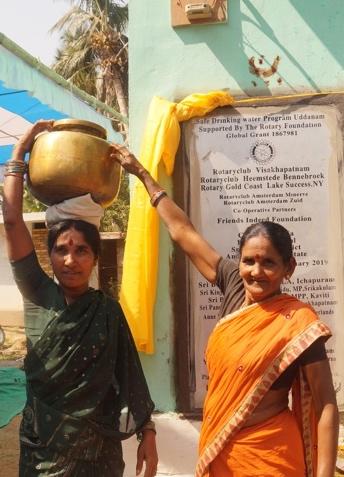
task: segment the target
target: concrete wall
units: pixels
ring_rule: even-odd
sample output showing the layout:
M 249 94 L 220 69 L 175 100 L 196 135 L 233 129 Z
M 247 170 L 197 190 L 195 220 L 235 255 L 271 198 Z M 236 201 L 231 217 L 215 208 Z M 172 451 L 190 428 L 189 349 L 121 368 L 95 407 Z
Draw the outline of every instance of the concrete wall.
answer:
M 0 325 L 4 327 L 8 326 L 13 327 L 24 327 L 23 316 L 23 309 L 22 298 L 14 282 L 10 265 L 7 257 L 5 237 L 4 227 L 1 219 L 0 221 L 0 299 L 1 303 L 0 310 Z M 27 223 L 27 226 L 31 229 L 31 223 Z M 3 217 L 0 214 L 0 219 Z
M 129 4 L 130 14 L 129 36 L 130 40 L 130 144 L 134 152 L 138 152 L 148 106 L 152 97 L 157 95 L 173 101 L 178 101 L 188 94 L 226 88 L 236 97 L 274 96 L 307 92 L 339 91 L 344 88 L 342 33 L 344 21 L 344 5 L 342 0 L 318 0 L 311 2 L 307 0 L 229 0 L 229 20 L 228 24 L 208 25 L 196 25 L 172 29 L 170 19 L 170 1 L 152 0 L 131 0 Z M 173 379 L 173 323 L 169 289 L 169 266 L 172 246 L 162 227 L 160 250 L 159 288 L 155 312 L 157 351 L 154 356 L 143 356 L 143 364 L 157 407 L 162 410 L 175 409 L 175 393 Z M 267 78 L 257 76 L 250 70 L 249 61 L 253 56 L 257 68 L 269 68 L 278 55 L 280 59 L 276 73 Z

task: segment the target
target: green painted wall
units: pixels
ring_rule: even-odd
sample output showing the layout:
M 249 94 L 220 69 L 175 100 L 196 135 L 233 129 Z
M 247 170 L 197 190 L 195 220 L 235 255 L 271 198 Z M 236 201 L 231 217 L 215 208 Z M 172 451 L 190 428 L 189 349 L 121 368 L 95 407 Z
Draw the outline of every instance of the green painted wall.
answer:
M 130 63 L 129 67 L 130 121 L 130 144 L 134 152 L 138 152 L 150 100 L 155 94 L 175 102 L 193 92 L 206 92 L 216 89 L 228 89 L 234 97 L 272 96 L 308 92 L 338 91 L 344 89 L 344 49 L 342 45 L 342 35 L 344 20 L 344 1 L 337 0 L 229 0 L 229 20 L 228 24 L 208 25 L 197 25 L 172 29 L 170 18 L 170 0 L 129 0 L 129 13 Z M 173 410 L 175 406 L 175 395 L 173 381 L 173 325 L 171 305 L 169 295 L 169 264 L 172 249 L 171 242 L 161 226 L 159 288 L 155 312 L 157 352 L 154 356 L 143 356 L 143 364 L 158 410 Z M 268 79 L 268 83 L 251 73 L 249 69 L 249 59 L 255 56 L 255 64 L 260 67 L 269 67 L 278 55 L 280 59 L 277 73 Z

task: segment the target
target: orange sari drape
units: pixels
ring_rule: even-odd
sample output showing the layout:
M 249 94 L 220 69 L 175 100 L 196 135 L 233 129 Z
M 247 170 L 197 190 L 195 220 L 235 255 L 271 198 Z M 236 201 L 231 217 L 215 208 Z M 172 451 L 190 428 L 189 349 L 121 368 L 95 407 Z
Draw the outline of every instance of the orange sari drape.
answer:
M 303 303 L 291 296 L 283 294 L 260 303 L 254 304 L 235 312 L 220 320 L 209 338 L 206 354 L 206 358 L 209 374 L 209 385 L 204 407 L 203 422 L 201 432 L 196 477 L 209 476 L 209 465 L 233 439 L 265 395 L 272 384 L 293 361 L 317 339 L 321 336 L 330 336 L 331 332 L 325 324 L 320 321 L 311 306 Z M 314 430 L 312 403 L 308 386 L 300 375 L 293 387 L 293 405 L 303 440 L 307 477 L 315 476 L 316 460 L 312 452 L 316 444 Z

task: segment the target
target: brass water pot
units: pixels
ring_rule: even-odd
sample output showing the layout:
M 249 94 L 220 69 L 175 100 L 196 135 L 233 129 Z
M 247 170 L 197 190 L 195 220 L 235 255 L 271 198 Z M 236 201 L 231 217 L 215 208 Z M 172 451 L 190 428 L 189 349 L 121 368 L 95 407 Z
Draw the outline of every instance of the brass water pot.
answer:
M 66 199 L 90 193 L 93 199 L 104 207 L 110 205 L 115 199 L 118 193 L 120 185 L 121 167 L 117 162 L 110 158 L 111 146 L 106 140 L 106 130 L 97 124 L 87 121 L 71 119 L 62 119 L 54 122 L 52 131 L 42 133 L 36 137 L 29 159 L 28 178 L 28 186 L 31 192 L 38 200 L 47 205 L 58 203 Z

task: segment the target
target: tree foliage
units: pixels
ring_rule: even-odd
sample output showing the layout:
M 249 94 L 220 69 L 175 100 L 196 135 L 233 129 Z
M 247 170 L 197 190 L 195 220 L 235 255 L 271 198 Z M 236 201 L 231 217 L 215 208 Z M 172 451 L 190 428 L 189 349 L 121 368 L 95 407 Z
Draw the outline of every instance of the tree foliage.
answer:
M 25 184 L 24 188 L 23 199 L 23 211 L 24 213 L 33 212 L 41 212 L 45 211 L 47 207 L 39 201 L 33 196 Z
M 123 174 L 119 193 L 116 199 L 112 205 L 105 210 L 104 216 L 101 221 L 101 225 L 100 230 L 104 232 L 117 231 L 121 232 L 126 233 L 128 220 L 129 210 L 129 180 L 127 174 Z
M 118 232 L 126 233 L 129 213 L 129 182 L 128 175 L 125 173 L 122 178 L 120 190 L 118 196 L 112 205 L 105 209 L 104 215 L 101 221 L 100 231 L 107 232 L 120 231 Z M 38 212 L 44 212 L 47 207 L 35 198 L 28 189 L 25 184 L 23 196 L 23 213 Z M 3 189 L 3 185 L 0 184 L 0 207 L 2 202 Z
M 62 46 L 57 52 L 53 68 L 66 79 L 108 105 L 119 110 L 123 116 L 128 117 L 128 39 L 124 32 L 128 21 L 128 7 L 121 2 L 110 0 L 71 0 L 72 7 L 56 24 L 52 29 L 62 31 Z M 127 133 L 126 126 L 122 125 L 122 130 Z
M 25 213 L 36 212 L 41 212 L 45 211 L 47 207 L 35 198 L 28 189 L 26 185 L 24 185 L 23 200 L 23 212 Z M 0 185 L 0 202 L 2 202 L 3 190 L 3 185 Z
M 62 44 L 56 55 L 56 59 L 53 66 L 56 72 L 75 85 L 120 112 L 123 116 L 128 117 L 128 39 L 125 33 L 128 20 L 128 8 L 125 1 L 116 0 L 70 0 L 72 7 L 56 24 L 52 29 L 62 32 Z M 115 202 L 105 210 L 105 214 L 101 223 L 101 231 L 119 231 L 126 232 L 129 210 L 129 191 L 128 178 L 123 174 L 119 193 Z M 119 123 L 111 118 L 114 127 L 127 137 L 127 126 Z

